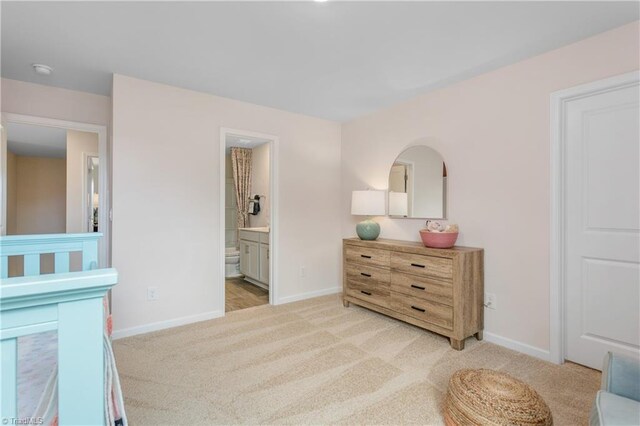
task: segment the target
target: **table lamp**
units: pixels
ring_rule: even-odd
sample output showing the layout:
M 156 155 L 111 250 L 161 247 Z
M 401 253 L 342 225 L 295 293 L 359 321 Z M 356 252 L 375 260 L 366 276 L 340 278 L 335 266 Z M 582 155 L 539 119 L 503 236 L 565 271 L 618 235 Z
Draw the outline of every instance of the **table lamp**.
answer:
M 360 191 L 352 191 L 351 215 L 369 216 L 368 218 L 359 223 L 356 227 L 356 232 L 360 239 L 365 240 L 376 240 L 380 233 L 380 225 L 372 220 L 370 216 L 378 216 L 385 215 L 385 192 L 376 190 L 362 190 Z

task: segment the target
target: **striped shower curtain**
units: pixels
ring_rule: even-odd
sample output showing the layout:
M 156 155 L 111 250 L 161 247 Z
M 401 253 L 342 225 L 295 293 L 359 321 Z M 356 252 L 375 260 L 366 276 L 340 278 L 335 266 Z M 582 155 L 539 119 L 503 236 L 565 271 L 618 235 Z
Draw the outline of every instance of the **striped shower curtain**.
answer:
M 237 228 L 243 228 L 248 226 L 248 219 L 249 199 L 251 192 L 252 156 L 252 149 L 241 148 L 231 147 L 231 159 L 233 172 L 233 176 L 236 195 L 236 201 L 238 213 L 237 216 Z

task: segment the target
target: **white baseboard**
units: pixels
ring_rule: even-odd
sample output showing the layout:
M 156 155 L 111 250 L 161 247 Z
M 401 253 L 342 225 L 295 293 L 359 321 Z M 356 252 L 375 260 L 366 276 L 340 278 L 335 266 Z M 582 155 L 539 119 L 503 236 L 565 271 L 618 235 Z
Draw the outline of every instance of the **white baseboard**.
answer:
M 200 314 L 172 319 L 143 325 L 120 330 L 114 330 L 111 337 L 115 340 L 132 336 L 161 330 L 222 317 L 226 314 L 222 311 L 212 311 Z M 511 339 L 489 332 L 485 330 L 483 334 L 485 341 L 514 350 L 548 362 L 553 362 L 550 351 L 542 349 Z M 289 303 L 342 292 L 342 286 L 325 289 L 280 298 L 276 303 L 276 305 Z
M 552 362 L 550 351 L 538 348 L 521 342 L 497 335 L 485 330 L 483 334 L 485 340 L 492 343 L 529 355 L 542 360 Z
M 276 305 L 289 303 L 322 296 L 339 293 L 342 292 L 342 286 L 335 287 L 303 293 L 291 296 L 279 298 L 279 300 L 275 302 Z
M 177 318 L 138 326 L 120 330 L 114 330 L 111 337 L 115 340 L 136 335 L 157 331 L 165 329 L 189 324 L 213 319 L 222 317 L 226 314 L 222 311 L 212 311 L 195 315 Z
M 132 336 L 161 330 L 170 328 L 222 317 L 226 314 L 222 311 L 213 311 L 191 316 L 177 318 L 143 325 L 119 330 L 114 330 L 111 337 L 115 340 Z M 343 290 L 341 286 L 326 289 L 298 294 L 281 298 L 275 303 L 276 305 L 294 302 L 321 296 L 339 293 Z

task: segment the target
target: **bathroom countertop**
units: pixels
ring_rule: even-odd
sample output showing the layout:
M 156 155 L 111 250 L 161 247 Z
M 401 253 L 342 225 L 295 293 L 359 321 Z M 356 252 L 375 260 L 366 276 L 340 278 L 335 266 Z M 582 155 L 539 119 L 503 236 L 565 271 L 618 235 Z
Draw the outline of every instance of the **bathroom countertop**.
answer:
M 252 228 L 239 228 L 239 230 L 244 231 L 259 232 L 264 233 L 268 233 L 270 232 L 270 228 L 268 227 L 256 227 Z

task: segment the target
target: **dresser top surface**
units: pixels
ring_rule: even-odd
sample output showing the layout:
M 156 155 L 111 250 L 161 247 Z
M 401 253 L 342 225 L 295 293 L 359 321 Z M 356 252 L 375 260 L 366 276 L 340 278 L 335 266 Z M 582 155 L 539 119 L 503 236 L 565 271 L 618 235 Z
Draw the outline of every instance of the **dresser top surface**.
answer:
M 422 242 L 387 239 L 380 238 L 373 241 L 362 240 L 356 237 L 342 239 L 344 243 L 350 245 L 374 248 L 392 250 L 406 251 L 410 252 L 437 255 L 451 256 L 461 253 L 466 253 L 483 251 L 482 248 L 460 246 L 456 246 L 446 249 L 433 248 L 425 247 Z

